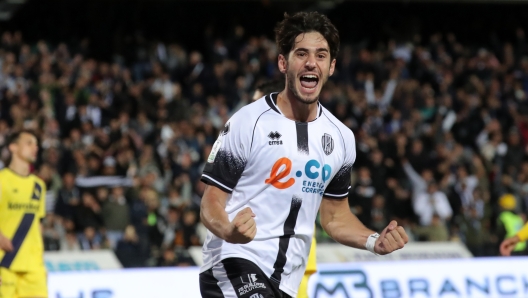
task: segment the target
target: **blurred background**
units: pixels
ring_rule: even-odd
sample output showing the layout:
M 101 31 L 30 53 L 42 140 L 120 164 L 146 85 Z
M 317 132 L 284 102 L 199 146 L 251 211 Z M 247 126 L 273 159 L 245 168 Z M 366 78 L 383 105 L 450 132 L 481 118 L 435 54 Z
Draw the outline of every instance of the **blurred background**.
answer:
M 108 0 L 104 1 L 32 0 L 1 0 L 0 5 L 0 154 L 4 161 L 8 157 L 5 138 L 11 131 L 29 127 L 39 132 L 41 151 L 34 172 L 46 181 L 48 188 L 45 242 L 49 272 L 102 269 L 102 260 L 82 252 L 111 252 L 117 268 L 193 267 L 201 264 L 200 251 L 206 230 L 199 221 L 199 205 L 205 184 L 198 180 L 213 143 L 228 117 L 250 102 L 256 87 L 263 82 L 282 79 L 276 65 L 277 51 L 272 30 L 285 12 L 316 11 L 326 13 L 341 33 L 341 45 L 335 72 L 321 94 L 320 101 L 356 134 L 357 158 L 351 179 L 350 208 L 367 227 L 380 231 L 394 218 L 408 230 L 412 248 L 399 259 L 425 259 L 497 257 L 500 242 L 521 227 L 528 211 L 528 2 L 522 1 L 241 1 Z M 337 247 L 318 225 L 316 236 L 321 248 L 317 258 L 323 263 L 369 260 L 370 256 Z M 525 243 L 517 247 L 515 255 L 526 255 Z

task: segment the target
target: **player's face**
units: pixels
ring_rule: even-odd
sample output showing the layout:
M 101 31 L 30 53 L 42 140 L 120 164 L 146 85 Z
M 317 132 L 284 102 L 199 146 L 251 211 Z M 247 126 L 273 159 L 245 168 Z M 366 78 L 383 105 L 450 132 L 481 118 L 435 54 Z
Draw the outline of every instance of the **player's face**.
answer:
M 280 71 L 286 74 L 286 82 L 288 90 L 293 93 L 296 99 L 306 104 L 316 103 L 322 88 L 328 77 L 333 74 L 335 66 L 335 59 L 331 60 L 330 54 L 330 50 L 327 40 L 318 32 L 310 32 L 298 35 L 295 40 L 295 44 L 287 57 L 279 54 L 279 67 Z
M 29 163 L 35 162 L 37 158 L 38 148 L 37 139 L 33 135 L 26 133 L 22 133 L 20 136 L 18 141 L 14 144 L 13 149 L 13 154 L 19 158 Z

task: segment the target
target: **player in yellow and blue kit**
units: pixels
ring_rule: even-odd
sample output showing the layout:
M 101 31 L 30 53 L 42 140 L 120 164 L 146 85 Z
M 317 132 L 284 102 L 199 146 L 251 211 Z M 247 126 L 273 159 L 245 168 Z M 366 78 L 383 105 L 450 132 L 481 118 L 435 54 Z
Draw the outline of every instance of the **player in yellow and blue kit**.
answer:
M 43 256 L 44 250 L 40 222 L 45 215 L 45 196 L 46 190 L 44 182 L 30 172 L 30 165 L 36 161 L 38 150 L 37 139 L 34 134 L 28 131 L 21 131 L 11 135 L 8 142 L 11 159 L 8 167 L 0 170 L 0 277 L 2 281 L 0 288 L 0 298 L 43 298 L 48 297 L 47 288 L 47 279 Z

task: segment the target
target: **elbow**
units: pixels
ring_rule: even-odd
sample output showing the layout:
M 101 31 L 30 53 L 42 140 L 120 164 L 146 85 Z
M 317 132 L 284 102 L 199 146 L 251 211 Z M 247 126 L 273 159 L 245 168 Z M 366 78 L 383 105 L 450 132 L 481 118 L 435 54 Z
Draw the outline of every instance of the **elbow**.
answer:
M 333 225 L 332 221 L 325 217 L 321 216 L 321 226 L 326 233 L 333 239 L 334 239 L 333 230 Z

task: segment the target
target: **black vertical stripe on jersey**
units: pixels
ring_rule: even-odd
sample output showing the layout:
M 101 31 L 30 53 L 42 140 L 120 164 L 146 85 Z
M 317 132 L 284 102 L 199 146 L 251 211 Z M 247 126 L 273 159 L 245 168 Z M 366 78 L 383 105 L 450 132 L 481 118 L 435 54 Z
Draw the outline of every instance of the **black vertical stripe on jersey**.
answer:
M 12 242 L 13 250 L 5 254 L 4 257 L 0 263 L 0 267 L 9 268 L 17 254 L 23 242 L 27 235 L 35 217 L 35 214 L 31 213 L 25 213 L 13 237 Z
M 281 280 L 281 276 L 284 271 L 284 267 L 286 263 L 287 259 L 286 254 L 289 244 L 291 236 L 295 234 L 294 230 L 299 212 L 302 204 L 302 199 L 294 196 L 291 203 L 290 211 L 286 220 L 284 224 L 284 235 L 280 237 L 279 242 L 279 249 L 276 260 L 274 266 L 274 272 L 271 276 L 270 279 L 279 283 Z
M 304 122 L 296 122 L 297 143 L 298 151 L 298 152 L 302 154 L 309 155 L 308 136 L 308 123 Z
M 42 192 L 42 188 L 39 184 L 35 182 L 35 183 L 32 196 L 32 200 L 40 200 Z

